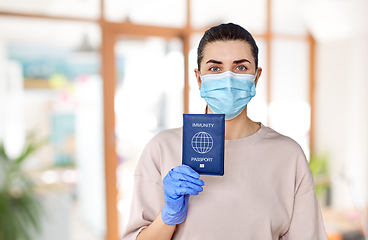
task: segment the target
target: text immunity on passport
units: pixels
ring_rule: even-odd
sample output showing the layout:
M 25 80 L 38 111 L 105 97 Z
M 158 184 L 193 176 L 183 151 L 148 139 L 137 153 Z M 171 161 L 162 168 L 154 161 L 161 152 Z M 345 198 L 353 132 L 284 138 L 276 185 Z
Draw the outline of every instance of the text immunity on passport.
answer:
M 213 123 L 192 123 L 192 127 L 214 127 L 215 124 Z

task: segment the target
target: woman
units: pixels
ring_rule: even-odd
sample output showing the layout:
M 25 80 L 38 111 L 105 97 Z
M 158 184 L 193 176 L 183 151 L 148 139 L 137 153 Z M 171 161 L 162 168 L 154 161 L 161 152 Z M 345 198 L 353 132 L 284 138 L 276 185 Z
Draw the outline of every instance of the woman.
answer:
M 135 184 L 130 217 L 123 239 L 146 239 L 223 240 L 227 239 L 272 240 L 280 239 L 301 240 L 323 240 L 327 239 L 318 203 L 315 196 L 313 178 L 303 151 L 296 142 L 259 123 L 254 122 L 247 117 L 247 103 L 255 94 L 255 88 L 263 70 L 258 65 L 258 48 L 251 34 L 240 26 L 230 23 L 213 27 L 206 31 L 198 46 L 198 68 L 195 72 L 201 94 L 208 104 L 207 113 L 225 113 L 225 176 L 201 176 L 189 167 L 181 164 L 182 128 L 162 131 L 149 142 L 143 152 L 136 169 Z

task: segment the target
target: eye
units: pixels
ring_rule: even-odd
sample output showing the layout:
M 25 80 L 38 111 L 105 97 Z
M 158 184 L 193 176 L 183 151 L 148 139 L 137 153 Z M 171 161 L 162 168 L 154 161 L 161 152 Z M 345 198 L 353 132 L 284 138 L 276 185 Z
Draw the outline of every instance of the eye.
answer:
M 212 68 L 211 66 L 209 70 L 213 72 L 221 71 L 220 70 L 220 68 L 216 66 L 212 66 Z
M 242 71 L 244 71 L 248 69 L 243 65 L 241 65 L 237 67 L 237 70 Z

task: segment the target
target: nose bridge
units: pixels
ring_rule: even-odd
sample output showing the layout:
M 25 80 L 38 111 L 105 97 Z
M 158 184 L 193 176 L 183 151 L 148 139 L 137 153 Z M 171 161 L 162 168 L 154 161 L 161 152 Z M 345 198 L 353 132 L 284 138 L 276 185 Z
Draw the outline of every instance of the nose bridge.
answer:
M 225 78 L 224 80 L 226 81 L 226 88 L 230 90 L 232 86 L 232 81 L 231 76 L 229 73 Z

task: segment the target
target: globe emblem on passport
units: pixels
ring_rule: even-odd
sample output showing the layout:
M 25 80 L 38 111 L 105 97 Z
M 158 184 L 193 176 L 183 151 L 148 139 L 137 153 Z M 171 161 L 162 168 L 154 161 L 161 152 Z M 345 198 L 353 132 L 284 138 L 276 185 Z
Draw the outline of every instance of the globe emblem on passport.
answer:
M 207 153 L 212 149 L 213 145 L 213 139 L 211 135 L 209 133 L 205 132 L 198 132 L 192 137 L 191 144 L 191 145 L 194 151 L 195 151 L 198 153 L 203 154 Z

